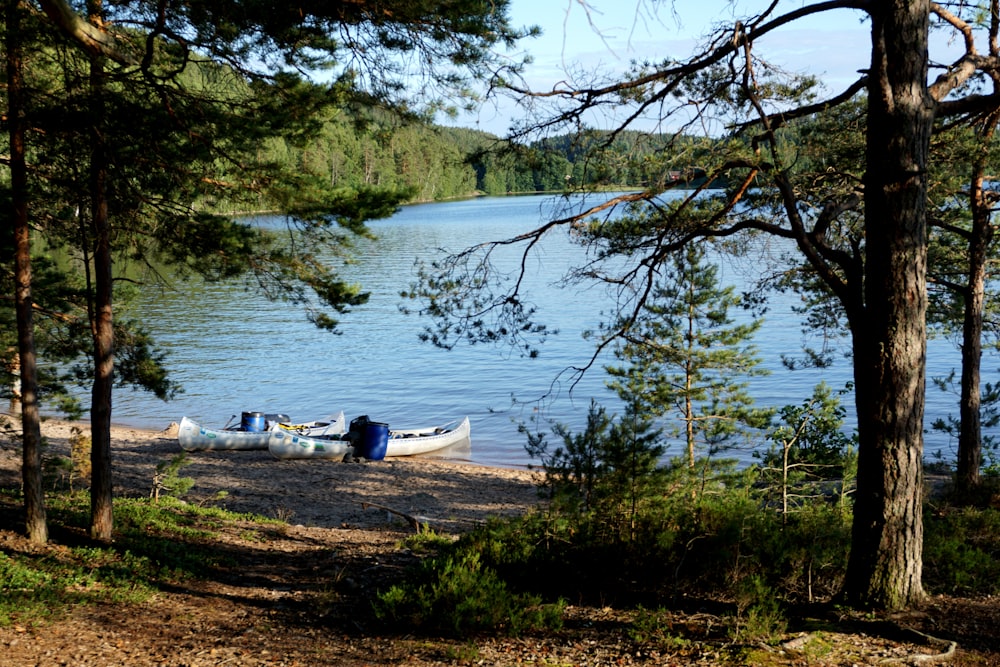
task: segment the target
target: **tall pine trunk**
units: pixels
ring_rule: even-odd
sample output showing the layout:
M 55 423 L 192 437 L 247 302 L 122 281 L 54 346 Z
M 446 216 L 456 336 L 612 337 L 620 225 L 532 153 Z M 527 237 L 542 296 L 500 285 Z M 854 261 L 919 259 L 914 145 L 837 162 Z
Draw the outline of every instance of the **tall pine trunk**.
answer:
M 91 517 L 90 534 L 94 539 L 111 540 L 113 528 L 113 494 L 110 431 L 112 414 L 112 396 L 114 365 L 114 345 L 112 307 L 112 286 L 113 282 L 110 226 L 107 197 L 107 161 L 103 131 L 104 56 L 92 56 L 90 79 L 92 113 L 90 181 L 91 213 L 94 247 L 93 255 L 94 267 L 93 316 L 92 323 L 94 376 L 92 388 L 91 411 L 91 434 L 92 440 L 91 463 Z M 91 16 L 97 14 L 92 5 Z
M 982 450 L 981 403 L 981 382 L 982 344 L 988 252 L 992 240 L 991 205 L 984 187 L 988 146 L 992 139 L 996 116 L 992 116 L 987 130 L 981 138 L 981 152 L 974 162 L 970 195 L 970 207 L 972 214 L 972 224 L 968 247 L 968 271 L 966 288 L 964 293 L 963 338 L 961 350 L 960 419 L 956 476 L 956 490 L 960 497 L 970 498 L 979 485 Z
M 866 249 L 864 317 L 854 325 L 853 338 L 859 441 L 857 491 L 852 530 L 852 546 L 844 586 L 844 598 L 854 606 L 903 609 L 922 601 L 922 469 L 926 347 L 926 168 L 933 117 L 933 103 L 927 91 L 927 44 L 929 7 L 927 0 L 891 0 L 872 4 L 872 64 L 869 76 L 868 122 L 865 188 Z
M 24 99 L 23 90 L 23 57 L 20 26 L 21 10 L 19 0 L 6 0 L 6 54 L 8 101 L 7 121 L 9 132 L 12 211 L 12 224 L 15 246 L 15 307 L 17 324 L 23 442 L 22 447 L 22 471 L 26 532 L 30 541 L 41 544 L 47 542 L 48 536 L 42 479 L 40 417 L 38 398 L 37 364 L 34 342 L 31 252 L 28 210 L 28 187 L 25 151 Z

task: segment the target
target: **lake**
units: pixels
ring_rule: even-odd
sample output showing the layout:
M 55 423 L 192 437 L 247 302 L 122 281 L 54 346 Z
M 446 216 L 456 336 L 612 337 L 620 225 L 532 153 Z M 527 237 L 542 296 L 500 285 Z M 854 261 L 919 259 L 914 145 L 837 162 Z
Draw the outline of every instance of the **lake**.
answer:
M 343 409 L 349 420 L 362 414 L 396 428 L 435 426 L 469 414 L 472 422 L 471 449 L 449 453 L 451 457 L 488 465 L 519 466 L 531 463 L 517 424 L 536 416 L 582 429 L 591 398 L 619 411 L 619 399 L 604 387 L 606 377 L 599 364 L 571 389 L 565 369 L 587 362 L 592 349 L 581 333 L 596 328 L 610 299 L 600 290 L 560 289 L 555 283 L 583 251 L 564 237 L 550 240 L 530 256 L 528 294 L 538 308 L 539 319 L 560 332 L 544 343 L 538 358 L 525 358 L 504 346 L 461 346 L 449 352 L 419 340 L 425 321 L 400 309 L 417 305 L 399 296 L 415 279 L 415 263 L 485 241 L 506 238 L 533 227 L 551 211 L 551 197 L 533 196 L 489 198 L 406 206 L 390 219 L 370 223 L 378 242 L 363 241 L 343 274 L 372 294 L 369 303 L 341 317 L 341 336 L 315 329 L 297 306 L 270 302 L 238 282 L 217 284 L 197 282 L 169 289 L 147 288 L 139 306 L 145 326 L 168 355 L 167 366 L 184 391 L 168 404 L 143 393 L 115 390 L 114 423 L 160 430 L 185 415 L 207 425 L 220 426 L 243 411 L 281 412 L 300 422 Z M 784 370 L 780 355 L 797 353 L 803 342 L 800 324 L 791 309 L 797 297 L 784 296 L 773 302 L 755 342 L 764 364 L 773 374 L 752 380 L 752 391 L 759 405 L 777 406 L 804 401 L 821 379 L 838 389 L 851 377 L 845 360 L 826 370 Z M 957 363 L 958 354 L 947 341 L 932 341 L 927 376 L 944 375 Z M 928 419 L 957 411 L 957 399 L 934 388 L 928 389 Z M 723 284 L 743 284 L 745 269 L 724 265 L 719 275 Z M 926 451 L 951 450 L 945 436 L 928 432 Z M 844 397 L 849 412 L 853 412 L 852 398 Z M 988 358 L 983 369 L 996 368 Z

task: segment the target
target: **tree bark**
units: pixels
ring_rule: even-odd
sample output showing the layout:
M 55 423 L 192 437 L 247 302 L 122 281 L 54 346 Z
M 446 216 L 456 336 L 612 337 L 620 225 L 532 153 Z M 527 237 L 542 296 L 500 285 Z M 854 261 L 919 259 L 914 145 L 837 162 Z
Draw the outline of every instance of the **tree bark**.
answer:
M 113 528 L 113 491 L 110 435 L 112 411 L 112 396 L 114 365 L 114 345 L 112 307 L 112 287 L 113 281 L 110 226 L 107 197 L 107 161 L 101 121 L 103 117 L 102 100 L 104 92 L 104 57 L 95 55 L 91 60 L 90 89 L 92 98 L 91 159 L 90 171 L 91 215 L 94 243 L 94 300 L 92 328 L 94 367 L 91 407 L 91 517 L 90 534 L 93 539 L 111 540 Z
M 21 12 L 18 0 L 6 0 L 6 55 L 8 104 L 7 119 L 9 131 L 12 210 L 11 214 L 15 246 L 15 305 L 18 334 L 18 348 L 20 375 L 22 438 L 22 471 L 26 533 L 31 542 L 42 544 L 47 542 L 48 536 L 42 479 L 40 416 L 38 402 L 37 363 L 34 342 L 31 250 L 28 208 L 28 189 L 25 144 L 23 79 L 23 57 L 20 39 L 20 24 Z
M 960 389 L 960 421 L 956 473 L 956 491 L 959 497 L 971 498 L 980 483 L 980 472 L 982 449 L 981 414 L 981 388 L 980 384 L 986 272 L 989 248 L 992 240 L 991 207 L 983 186 L 986 166 L 985 152 L 993 134 L 992 124 L 983 138 L 982 153 L 975 159 L 971 182 L 970 207 L 972 214 L 972 225 L 968 248 L 968 275 L 964 301 L 963 340 L 961 350 L 962 369 Z
M 849 605 L 894 610 L 916 605 L 925 597 L 921 582 L 923 529 L 921 511 L 926 342 L 926 168 L 934 109 L 927 88 L 927 44 L 929 8 L 928 0 L 896 0 L 872 4 L 872 64 L 869 76 L 865 193 L 866 256 L 864 321 L 854 322 L 853 340 L 859 436 L 857 492 L 852 530 L 852 545 L 843 593 Z

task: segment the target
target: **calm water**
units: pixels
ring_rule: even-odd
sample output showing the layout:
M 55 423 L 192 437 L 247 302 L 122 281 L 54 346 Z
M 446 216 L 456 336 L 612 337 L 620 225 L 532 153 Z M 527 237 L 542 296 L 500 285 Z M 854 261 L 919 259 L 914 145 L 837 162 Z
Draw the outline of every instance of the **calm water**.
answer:
M 447 352 L 418 340 L 425 321 L 400 311 L 401 293 L 415 279 L 415 260 L 439 256 L 441 248 L 453 251 L 487 240 L 505 238 L 532 227 L 551 210 L 552 200 L 542 197 L 493 198 L 409 206 L 390 219 L 370 224 L 380 241 L 361 245 L 359 261 L 344 271 L 372 294 L 370 303 L 341 318 L 342 336 L 317 330 L 294 305 L 274 304 L 244 288 L 243 284 L 198 284 L 175 291 L 150 289 L 141 308 L 146 326 L 169 354 L 168 366 L 185 391 L 168 404 L 138 392 L 116 391 L 113 421 L 131 426 L 160 429 L 184 415 L 217 427 L 242 411 L 282 412 L 297 420 L 311 419 L 342 409 L 349 419 L 363 414 L 396 428 L 437 425 L 469 414 L 472 422 L 471 449 L 450 454 L 482 464 L 516 466 L 530 463 L 517 424 L 536 413 L 580 429 L 592 397 L 615 410 L 619 402 L 604 386 L 605 376 L 599 366 L 570 391 L 563 370 L 588 360 L 591 348 L 580 334 L 601 322 L 601 310 L 611 302 L 601 291 L 560 290 L 554 285 L 581 250 L 563 238 L 551 240 L 532 256 L 529 291 L 543 321 L 560 332 L 543 345 L 538 359 L 521 358 L 504 347 L 466 346 Z M 778 406 L 804 401 L 820 379 L 840 388 L 850 376 L 846 362 L 825 371 L 783 371 L 780 354 L 796 354 L 803 339 L 788 296 L 773 304 L 757 340 L 759 352 L 772 375 L 752 381 L 757 404 Z M 945 341 L 932 344 L 929 375 L 944 375 L 958 357 Z M 931 388 L 928 398 L 928 417 L 954 412 L 954 398 Z M 720 274 L 725 284 L 741 284 L 741 270 L 726 266 Z M 928 434 L 927 452 L 950 448 L 942 435 Z

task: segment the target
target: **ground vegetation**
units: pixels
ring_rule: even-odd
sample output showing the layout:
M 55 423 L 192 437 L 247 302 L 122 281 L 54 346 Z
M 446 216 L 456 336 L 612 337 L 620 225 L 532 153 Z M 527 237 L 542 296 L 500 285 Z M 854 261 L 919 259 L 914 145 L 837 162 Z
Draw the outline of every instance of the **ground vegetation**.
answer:
M 995 596 L 996 511 L 950 506 L 942 478 L 932 479 L 926 506 L 928 605 L 905 614 L 859 614 L 819 599 L 836 586 L 827 577 L 843 568 L 844 544 L 796 542 L 795 560 L 760 561 L 780 540 L 822 536 L 833 522 L 844 535 L 850 524 L 836 511 L 798 514 L 790 528 L 780 530 L 776 513 L 744 512 L 745 487 L 727 499 L 714 484 L 694 507 L 687 491 L 690 478 L 686 464 L 673 469 L 683 481 L 667 507 L 644 506 L 642 513 L 692 508 L 671 519 L 679 529 L 696 531 L 677 572 L 647 567 L 648 580 L 633 578 L 637 561 L 611 555 L 580 560 L 585 543 L 612 535 L 624 555 L 635 554 L 631 533 L 601 529 L 575 536 L 566 523 L 606 525 L 608 513 L 589 515 L 587 507 L 537 495 L 538 473 L 420 460 L 360 464 L 329 461 L 274 461 L 264 452 L 201 452 L 170 471 L 179 454 L 172 434 L 116 429 L 114 453 L 118 480 L 114 542 L 92 541 L 87 532 L 88 500 L 60 466 L 45 467 L 52 539 L 42 546 L 23 537 L 17 442 L 5 440 L 0 450 L 0 645 L 11 664 L 160 664 L 335 665 L 406 664 L 783 665 L 906 664 L 918 661 L 970 665 L 1000 665 Z M 470 630 L 458 602 L 501 601 L 512 614 Z M 72 456 L 73 424 L 45 422 L 45 460 Z M 398 625 L 384 615 L 402 599 L 396 591 L 416 591 L 431 616 L 400 616 Z M 150 491 L 158 473 L 194 482 L 152 498 Z M 836 564 L 813 559 L 813 603 L 808 603 L 807 555 L 841 554 Z M 494 582 L 469 598 L 449 598 L 449 593 L 476 582 Z M 419 534 L 408 522 L 375 506 L 391 507 L 422 518 Z M 706 540 L 727 551 L 699 564 Z M 682 592 L 656 586 L 668 578 L 681 583 Z M 596 486 L 617 485 L 613 475 L 601 474 Z M 686 548 L 661 543 L 657 555 Z M 610 585 L 601 594 L 588 586 L 600 580 Z M 554 554 L 575 557 L 559 567 Z M 572 595 L 586 584 L 594 594 Z

